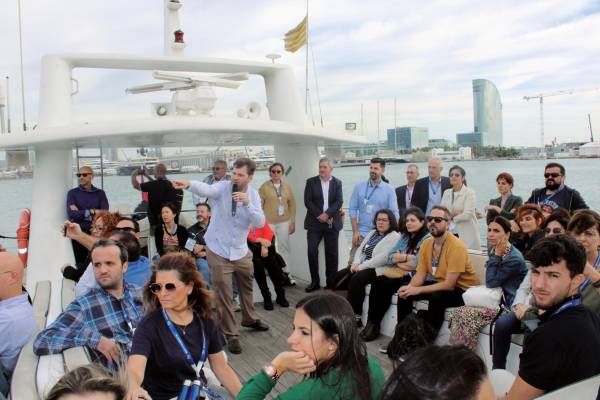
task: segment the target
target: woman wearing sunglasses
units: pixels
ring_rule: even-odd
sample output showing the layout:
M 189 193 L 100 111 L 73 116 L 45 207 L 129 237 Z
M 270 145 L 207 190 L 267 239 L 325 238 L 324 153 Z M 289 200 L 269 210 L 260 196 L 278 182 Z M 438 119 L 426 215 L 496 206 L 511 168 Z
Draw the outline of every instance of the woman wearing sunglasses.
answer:
M 188 236 L 187 229 L 183 226 L 176 223 L 179 210 L 175 204 L 168 202 L 163 205 L 161 209 L 161 214 L 162 224 L 158 225 L 154 232 L 156 248 L 159 255 L 162 256 L 168 252 L 176 252 L 184 249 Z
M 277 162 L 269 166 L 269 171 L 270 179 L 262 184 L 259 190 L 259 194 L 261 198 L 264 213 L 271 229 L 277 238 L 276 247 L 277 251 L 285 261 L 289 263 L 290 259 L 290 237 L 295 231 L 296 202 L 292 187 L 287 182 L 283 181 L 284 167 L 281 163 Z M 285 280 L 289 282 L 289 267 L 285 266 L 284 270 L 288 276 Z
M 147 399 L 160 400 L 168 400 L 178 396 L 186 380 L 195 380 L 198 376 L 203 381 L 211 374 L 204 365 L 205 360 L 209 362 L 212 372 L 234 398 L 242 387 L 239 379 L 226 361 L 223 350 L 224 341 L 210 310 L 210 296 L 191 256 L 186 253 L 170 253 L 160 258 L 154 267 L 150 282 L 144 289 L 144 296 L 147 307 L 147 313 L 138 326 L 133 337 L 132 350 L 127 363 L 127 371 L 129 388 L 127 400 Z M 209 382 L 209 398 L 213 387 Z
M 385 380 L 382 369 L 376 361 L 367 355 L 366 345 L 358 336 L 352 308 L 344 298 L 334 293 L 308 295 L 297 303 L 293 324 L 293 331 L 287 340 L 292 350 L 280 353 L 254 377 L 247 381 L 238 396 L 236 400 L 252 400 L 265 399 L 283 374 L 294 373 L 304 377 L 302 381 L 289 388 L 275 399 L 332 400 L 353 399 L 366 400 L 379 398 Z
M 562 234 L 566 233 L 569 222 L 570 216 L 569 212 L 565 209 L 561 208 L 558 208 L 551 213 L 545 220 L 541 227 L 544 233 L 545 237 L 549 236 Z
M 449 170 L 449 176 L 452 188 L 445 190 L 442 197 L 441 205 L 449 209 L 451 213 L 452 217 L 449 230 L 457 235 L 465 244 L 468 249 L 480 250 L 480 235 L 477 223 L 476 210 L 476 197 L 475 193 L 471 188 L 467 187 L 466 178 L 466 172 L 462 167 L 455 165 Z

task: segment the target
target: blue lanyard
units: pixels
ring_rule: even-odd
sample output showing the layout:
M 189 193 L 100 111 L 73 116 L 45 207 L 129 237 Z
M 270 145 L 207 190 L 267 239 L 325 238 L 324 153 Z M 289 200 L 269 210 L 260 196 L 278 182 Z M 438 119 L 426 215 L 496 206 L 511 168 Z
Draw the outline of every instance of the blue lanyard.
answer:
M 571 308 L 581 304 L 581 299 L 578 297 L 562 304 L 558 309 L 551 314 L 551 317 L 555 316 L 560 313 L 569 308 Z
M 447 238 L 446 237 L 442 243 L 437 259 L 434 260 L 434 253 L 435 241 L 432 242 L 432 253 L 431 257 L 432 261 L 431 260 L 432 266 L 432 270 L 434 277 L 437 270 L 437 268 L 439 264 L 444 246 Z
M 129 292 L 124 287 L 124 299 L 128 301 L 133 308 L 136 320 L 136 326 L 138 321 L 142 318 L 141 317 L 133 299 L 130 292 Z M 123 314 L 124 318 L 132 333 L 134 332 L 134 326 L 132 321 L 127 310 L 127 308 L 122 302 Z
M 582 284 L 581 284 L 579 289 L 580 293 L 590 284 L 590 279 L 588 278 L 586 278 Z M 600 253 L 599 253 L 594 263 L 593 267 L 596 271 L 600 265 Z
M 430 177 L 429 179 L 429 186 L 434 195 L 437 195 L 437 190 L 433 187 L 432 182 Z M 437 189 L 440 189 L 441 185 L 441 179 L 440 182 L 437 186 Z
M 557 190 L 554 192 L 549 196 L 544 198 L 540 203 L 540 205 L 546 204 L 549 200 L 553 198 L 553 197 L 564 189 L 564 185 L 561 185 L 558 190 Z
M 180 347 L 184 353 L 187 361 L 195 372 L 198 378 L 207 358 L 207 348 L 205 336 L 201 321 L 200 322 L 202 334 L 202 349 L 200 359 L 197 364 L 194 361 L 191 354 L 185 345 L 172 322 L 164 309 L 161 309 L 164 319 L 172 334 L 178 343 Z
M 367 203 L 369 201 L 375 191 L 379 186 L 379 183 L 374 187 L 370 194 L 368 192 L 369 187 L 371 186 L 370 184 L 370 180 L 366 183 L 364 199 Z

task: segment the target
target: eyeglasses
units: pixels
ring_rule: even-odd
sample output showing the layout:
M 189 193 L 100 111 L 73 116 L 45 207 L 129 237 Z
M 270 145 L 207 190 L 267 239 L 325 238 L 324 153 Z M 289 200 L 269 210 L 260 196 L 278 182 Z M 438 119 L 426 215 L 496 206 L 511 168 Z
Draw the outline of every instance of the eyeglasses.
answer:
M 148 286 L 148 287 L 151 292 L 156 295 L 162 291 L 163 285 L 159 283 L 153 283 Z M 173 283 L 167 283 L 163 286 L 167 292 L 172 292 L 176 290 L 177 289 L 177 285 Z
M 225 168 L 221 167 L 213 167 L 212 170 L 213 171 L 223 170 Z
M 115 230 L 123 232 L 136 232 L 134 227 L 117 227 L 113 230 Z
M 271 170 L 270 172 L 273 174 L 280 174 L 284 171 L 280 170 Z
M 551 233 L 557 235 L 562 234 L 565 232 L 564 229 L 556 227 L 556 228 L 549 229 L 551 228 L 545 228 L 544 231 L 545 234 L 549 234 Z
M 89 173 L 78 173 L 75 175 L 79 178 L 80 177 L 86 177 L 93 174 Z
M 551 177 L 554 178 L 556 178 L 562 175 L 559 173 L 546 173 L 545 172 L 544 177 L 547 179 Z
M 427 216 L 426 218 L 428 222 L 429 223 L 433 222 L 437 223 L 435 224 L 440 223 L 443 221 L 448 221 L 448 219 L 446 218 L 441 217 L 437 217 Z
M 90 229 L 92 231 L 100 231 L 104 230 L 104 226 L 92 225 Z

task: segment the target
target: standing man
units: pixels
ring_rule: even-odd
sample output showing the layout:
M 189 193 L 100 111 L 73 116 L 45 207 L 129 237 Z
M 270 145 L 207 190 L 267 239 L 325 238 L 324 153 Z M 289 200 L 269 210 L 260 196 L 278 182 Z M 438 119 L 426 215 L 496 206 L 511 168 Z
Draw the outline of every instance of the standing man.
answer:
M 406 174 L 407 184 L 400 186 L 396 189 L 396 194 L 398 206 L 400 217 L 402 217 L 404 210 L 412 206 L 412 197 L 414 192 L 415 184 L 419 176 L 419 172 L 417 164 L 409 164 L 406 170 Z
M 109 204 L 105 192 L 101 189 L 97 188 L 92 184 L 93 176 L 93 170 L 88 166 L 81 167 L 76 175 L 79 180 L 79 186 L 70 190 L 67 194 L 66 206 L 69 221 L 76 223 L 81 227 L 82 231 L 89 234 L 92 221 L 97 210 L 109 210 Z M 88 250 L 75 241 L 72 241 L 72 245 L 76 262 L 78 264 L 85 262 L 88 252 Z
M 355 185 L 351 197 L 349 207 L 349 211 L 352 227 L 352 247 L 349 257 L 349 266 L 354 258 L 354 253 L 368 233 L 374 229 L 374 215 L 381 209 L 388 209 L 392 211 L 396 219 L 399 219 L 398 203 L 395 192 L 392 186 L 382 180 L 382 177 L 385 171 L 385 160 L 378 157 L 371 159 L 369 169 L 369 179 Z
M 205 177 L 202 182 L 206 183 L 210 185 L 223 180 L 230 180 L 231 176 L 227 172 L 227 165 L 226 160 L 218 159 L 214 161 L 212 169 L 213 173 Z M 204 199 L 192 192 L 192 201 L 194 205 L 207 201 L 207 199 Z
M 23 283 L 24 267 L 18 256 L 5 251 L 0 247 L 0 339 L 0 375 L 0 398 L 8 397 L 10 379 L 21 350 L 34 334 L 36 325 L 32 307 L 28 300 L 28 294 L 23 292 Z
M 332 176 L 333 167 L 330 160 L 325 157 L 319 160 L 319 175 L 307 179 L 304 194 L 304 203 L 307 209 L 304 226 L 307 231 L 307 241 L 308 257 L 311 279 L 311 283 L 305 290 L 310 292 L 320 289 L 318 252 L 319 241 L 324 240 L 327 285 L 329 286 L 338 269 L 338 242 L 339 232 L 343 226 L 340 213 L 343 204 L 342 181 Z
M 146 170 L 134 170 L 131 176 L 131 182 L 134 189 L 148 193 L 148 217 L 150 225 L 150 235 L 153 236 L 156 228 L 161 222 L 161 209 L 164 204 L 170 202 L 175 203 L 180 212 L 183 198 L 183 191 L 175 189 L 166 176 L 168 170 L 164 164 L 160 163 L 154 167 L 155 180 L 146 174 Z M 140 184 L 136 179 L 140 172 L 150 180 Z
M 257 227 L 264 227 L 265 217 L 262 211 L 260 197 L 257 191 L 250 186 L 256 166 L 255 162 L 247 158 L 241 158 L 235 161 L 231 181 L 222 180 L 211 185 L 203 182 L 182 180 L 173 180 L 173 186 L 178 189 L 188 189 L 200 196 L 207 197 L 211 201 L 212 213 L 211 222 L 204 237 L 206 244 L 206 257 L 211 269 L 212 286 L 216 293 L 217 302 L 221 313 L 221 325 L 228 342 L 228 350 L 234 354 L 239 354 L 242 350 L 239 340 L 239 332 L 234 314 L 232 290 L 232 275 L 235 274 L 240 295 L 242 316 L 242 326 L 259 331 L 268 331 L 269 326 L 261 322 L 253 304 L 253 271 L 252 254 L 247 245 L 247 238 L 251 224 Z
M 211 206 L 207 203 L 198 203 L 196 206 L 196 216 L 197 222 L 188 228 L 188 232 L 189 238 L 185 248 L 192 252 L 195 258 L 198 270 L 202 273 L 206 285 L 210 290 L 211 284 L 211 276 L 209 266 L 206 257 L 206 243 L 204 238 L 210 222 L 211 214 Z
M 270 227 L 274 233 L 276 238 L 276 247 L 277 251 L 287 263 L 285 269 L 289 277 L 290 248 L 290 237 L 295 231 L 296 203 L 295 197 L 291 186 L 283 180 L 284 167 L 281 163 L 277 162 L 269 166 L 269 172 L 271 179 L 263 183 L 259 190 L 260 195 L 264 212 Z
M 575 240 L 567 235 L 557 235 L 544 238 L 537 242 L 529 252 L 531 263 L 531 289 L 537 307 L 544 311 L 539 317 L 539 325 L 526 337 L 520 359 L 518 376 L 504 399 L 533 399 L 560 388 L 591 377 L 600 374 L 600 320 L 594 312 L 581 304 L 580 287 L 586 278 L 583 273 L 586 262 L 585 250 Z
M 526 202 L 540 205 L 545 216 L 549 216 L 552 212 L 558 208 L 563 208 L 572 213 L 577 210 L 582 209 L 588 209 L 588 207 L 578 191 L 565 185 L 565 168 L 561 164 L 552 162 L 547 164 L 544 171 L 545 187 L 536 189 L 532 193 L 530 197 Z
M 443 193 L 447 189 L 451 188 L 452 186 L 448 177 L 442 177 L 441 173 L 443 169 L 443 164 L 440 158 L 432 158 L 428 163 L 428 177 L 421 178 L 416 181 L 411 200 L 411 205 L 418 207 L 424 212 L 426 216 L 430 214 L 432 207 L 436 205 L 440 205 Z

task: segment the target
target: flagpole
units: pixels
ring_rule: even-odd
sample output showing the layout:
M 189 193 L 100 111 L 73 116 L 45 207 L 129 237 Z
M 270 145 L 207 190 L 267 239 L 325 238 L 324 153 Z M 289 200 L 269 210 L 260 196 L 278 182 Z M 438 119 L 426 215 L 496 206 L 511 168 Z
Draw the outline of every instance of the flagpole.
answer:
M 308 0 L 306 2 L 306 50 L 305 73 L 305 113 L 308 113 L 308 94 L 309 90 L 308 85 L 308 66 L 309 50 L 308 45 L 309 47 L 309 23 L 308 19 L 309 5 Z

